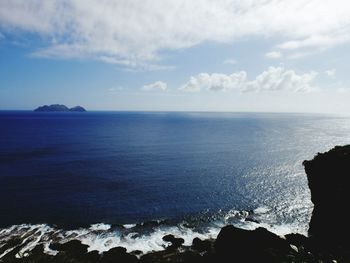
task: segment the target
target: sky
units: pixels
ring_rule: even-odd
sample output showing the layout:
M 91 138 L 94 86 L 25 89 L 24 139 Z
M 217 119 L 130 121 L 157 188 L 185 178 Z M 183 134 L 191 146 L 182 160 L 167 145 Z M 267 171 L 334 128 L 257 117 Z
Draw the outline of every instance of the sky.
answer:
M 5 110 L 19 109 L 30 110 L 40 105 L 57 103 L 69 106 L 81 105 L 90 110 L 189 111 L 287 112 L 305 112 L 350 114 L 350 77 L 349 71 L 350 51 L 350 1 L 344 0 L 130 0 L 0 0 L 0 109 Z

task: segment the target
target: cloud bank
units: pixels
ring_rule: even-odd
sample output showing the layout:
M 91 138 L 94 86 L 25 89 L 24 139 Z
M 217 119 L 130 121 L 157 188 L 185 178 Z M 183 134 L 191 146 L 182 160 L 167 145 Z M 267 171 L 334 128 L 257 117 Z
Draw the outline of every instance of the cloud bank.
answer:
M 167 89 L 167 84 L 161 81 L 157 81 L 151 84 L 145 85 L 141 88 L 141 89 L 145 91 L 166 91 Z
M 292 70 L 287 70 L 281 67 L 269 67 L 268 69 L 260 74 L 254 80 L 249 80 L 245 71 L 237 72 L 229 75 L 216 73 L 213 74 L 203 73 L 191 77 L 189 81 L 179 88 L 180 90 L 189 92 L 210 91 L 227 91 L 250 92 L 277 91 L 282 91 L 280 90 L 295 92 L 308 92 L 316 89 L 315 88 L 312 83 L 317 75 L 316 71 L 303 74 L 298 74 Z
M 45 39 L 44 47 L 32 53 L 36 56 L 60 58 L 91 58 L 132 67 L 156 62 L 162 59 L 161 52 L 166 51 L 188 48 L 206 41 L 229 43 L 251 36 L 270 37 L 278 36 L 285 40 L 276 46 L 277 50 L 291 53 L 305 49 L 323 49 L 350 42 L 350 2 L 346 0 L 279 0 L 261 0 L 251 1 L 229 0 L 142 0 L 52 0 L 48 1 L 36 0 L 0 0 L 0 30 L 9 33 L 20 31 L 36 34 Z

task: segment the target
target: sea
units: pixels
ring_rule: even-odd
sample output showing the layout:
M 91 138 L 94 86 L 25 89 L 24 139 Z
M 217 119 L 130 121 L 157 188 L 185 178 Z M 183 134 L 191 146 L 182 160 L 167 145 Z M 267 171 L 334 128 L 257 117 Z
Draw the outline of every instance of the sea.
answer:
M 46 253 L 54 255 L 58 252 L 49 248 L 52 242 L 65 242 L 76 239 L 89 246 L 89 251 L 97 250 L 101 253 L 117 246 L 123 246 L 130 252 L 145 253 L 162 250 L 169 244 L 161 239 L 164 235 L 171 234 L 183 238 L 186 245 L 191 245 L 193 238 L 215 238 L 223 226 L 230 224 L 246 229 L 264 227 L 277 234 L 300 233 L 306 235 L 313 207 L 302 161 L 311 159 L 319 152 L 325 152 L 337 145 L 350 144 L 350 116 L 312 114 L 262 113 L 149 112 L 60 112 L 0 111 L 0 249 L 12 238 L 23 238 L 21 253 L 26 253 L 39 245 L 43 245 Z M 10 252 L 10 248 L 0 254 L 0 258 Z

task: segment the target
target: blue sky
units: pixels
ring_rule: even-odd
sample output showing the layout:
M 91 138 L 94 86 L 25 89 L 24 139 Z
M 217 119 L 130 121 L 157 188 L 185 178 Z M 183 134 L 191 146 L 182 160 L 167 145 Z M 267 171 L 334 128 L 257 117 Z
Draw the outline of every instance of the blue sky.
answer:
M 131 0 L 101 1 L 61 0 L 43 1 L 35 0 L 0 0 L 0 109 L 32 109 L 41 104 L 63 103 L 68 106 L 81 105 L 91 110 L 150 110 L 173 111 L 241 111 L 286 112 L 319 112 L 348 114 L 350 110 L 350 96 L 348 66 L 350 59 L 350 4 L 344 0 L 293 1 L 281 0 L 248 1 L 228 0 L 147 0 L 143 1 Z

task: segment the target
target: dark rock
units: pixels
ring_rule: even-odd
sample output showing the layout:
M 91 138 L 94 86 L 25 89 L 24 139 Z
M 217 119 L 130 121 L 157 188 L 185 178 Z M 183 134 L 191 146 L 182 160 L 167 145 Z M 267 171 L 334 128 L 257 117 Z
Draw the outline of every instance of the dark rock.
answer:
M 166 251 L 162 251 L 150 253 L 145 255 L 141 257 L 140 262 L 143 263 L 162 263 L 166 262 L 171 263 L 199 263 L 204 262 L 199 254 L 191 251 L 180 252 L 172 250 L 164 250 Z
M 211 251 L 212 247 L 212 242 L 209 240 L 202 240 L 196 237 L 196 238 L 193 239 L 192 245 L 192 249 L 198 251 L 198 252 Z
M 240 229 L 233 226 L 227 226 L 222 228 L 215 243 L 215 248 L 218 259 L 218 262 L 232 262 L 234 260 L 238 262 L 280 262 L 291 249 L 289 245 L 285 240 L 263 228 L 259 228 L 252 231 Z
M 88 262 L 100 262 L 101 256 L 98 251 L 90 251 L 92 252 L 88 252 L 85 257 L 87 263 Z
M 83 245 L 80 241 L 76 240 L 71 240 L 71 241 L 64 243 L 55 243 L 50 245 L 50 248 L 54 250 L 70 252 L 83 253 L 87 253 L 88 245 Z
M 198 263 L 202 262 L 202 259 L 200 255 L 196 253 L 189 251 L 185 251 L 185 252 L 180 254 L 180 261 L 176 261 L 178 262 L 191 263 Z
M 138 262 L 138 260 L 136 256 L 132 255 L 127 253 L 125 248 L 121 247 L 115 247 L 104 253 L 103 252 L 102 260 L 99 262 L 108 263 L 120 262 L 127 263 L 133 263 Z
M 19 246 L 22 242 L 23 241 L 19 238 L 13 238 L 9 240 L 4 245 L 0 247 L 0 255 L 2 254 L 8 249 Z
M 135 250 L 135 251 L 130 252 L 131 254 L 136 255 L 142 255 L 143 253 L 143 252 L 139 250 Z
M 182 238 L 177 238 L 170 234 L 165 236 L 162 239 L 167 242 L 170 242 L 171 244 L 172 245 L 168 248 L 177 248 L 181 246 L 184 242 L 184 239 Z
M 350 198 L 349 184 L 350 168 L 350 145 L 342 147 L 338 146 L 325 153 L 318 153 L 313 160 L 303 162 L 307 176 L 310 190 L 311 190 L 311 197 L 314 207 L 309 229 L 309 235 L 315 244 L 316 242 L 322 249 L 329 248 L 343 247 L 350 248 L 350 226 L 348 217 L 344 215 L 340 215 L 348 206 Z
M 67 106 L 60 104 L 54 104 L 50 105 L 47 105 L 41 106 L 35 109 L 34 111 L 37 112 L 67 112 L 71 111 L 78 112 L 83 112 L 87 111 L 82 107 L 80 106 L 76 106 L 74 107 L 69 109 Z
M 38 245 L 40 246 L 36 246 L 32 251 L 28 252 L 29 256 L 25 258 L 22 259 L 22 261 L 27 262 L 46 263 L 49 262 L 54 262 L 55 258 L 56 257 L 45 254 L 44 251 L 43 245 Z
M 298 247 L 308 247 L 309 245 L 309 241 L 307 237 L 303 235 L 299 234 L 286 234 L 285 237 L 288 243 L 294 245 Z
M 62 244 L 58 243 L 52 244 L 50 246 L 51 249 L 59 251 L 59 255 L 62 256 L 67 256 L 68 258 L 72 258 L 81 259 L 85 257 L 87 253 L 88 246 L 87 245 L 83 245 L 80 241 L 77 240 L 73 240 Z

